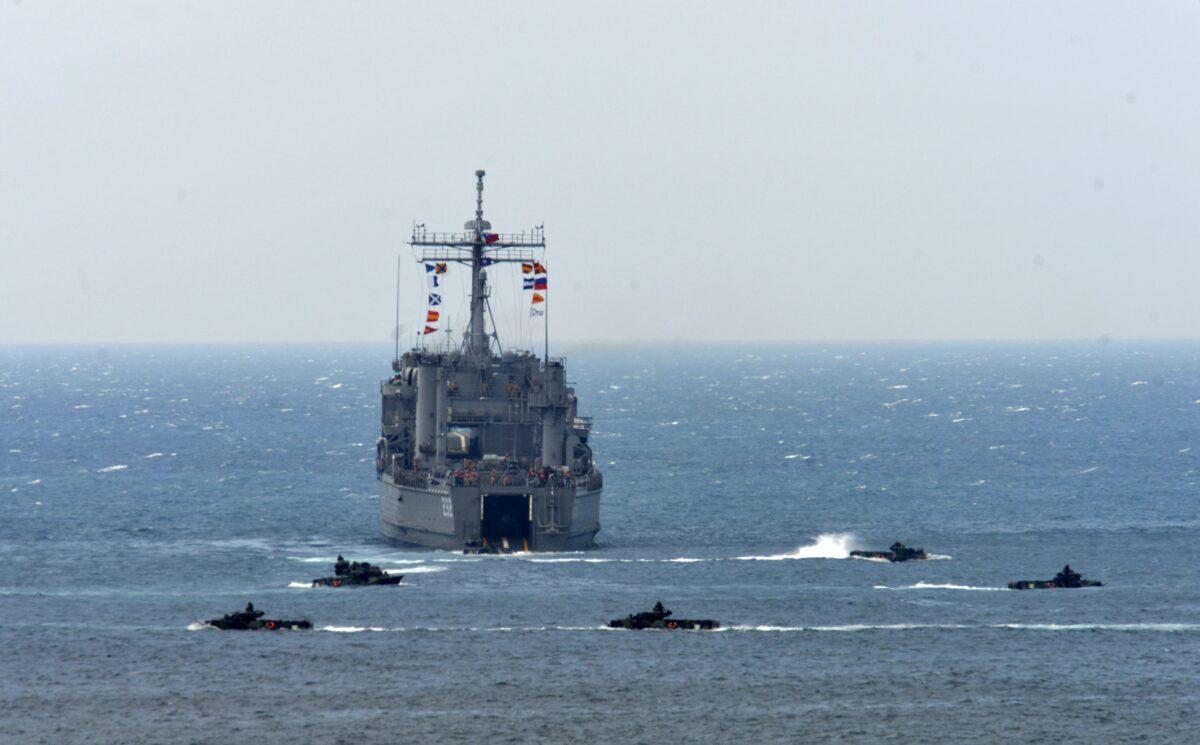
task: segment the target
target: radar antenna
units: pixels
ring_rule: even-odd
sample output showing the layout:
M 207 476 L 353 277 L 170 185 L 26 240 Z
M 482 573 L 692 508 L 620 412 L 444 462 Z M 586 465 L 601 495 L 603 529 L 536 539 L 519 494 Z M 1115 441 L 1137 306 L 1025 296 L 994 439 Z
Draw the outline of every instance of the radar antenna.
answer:
M 499 346 L 499 337 L 495 329 L 489 334 L 486 325 L 485 312 L 490 313 L 487 300 L 490 294 L 485 267 L 500 263 L 533 263 L 541 257 L 534 249 L 545 249 L 544 230 L 540 225 L 526 232 L 505 234 L 491 232 L 491 224 L 483 217 L 483 180 L 486 173 L 483 169 L 475 171 L 477 196 L 475 218 L 466 222 L 462 233 L 440 233 L 427 231 L 423 223 L 414 225 L 410 246 L 423 248 L 418 257 L 418 262 L 452 262 L 471 266 L 471 280 L 470 319 L 467 330 L 463 335 L 463 348 L 481 363 L 490 357 L 492 339 Z

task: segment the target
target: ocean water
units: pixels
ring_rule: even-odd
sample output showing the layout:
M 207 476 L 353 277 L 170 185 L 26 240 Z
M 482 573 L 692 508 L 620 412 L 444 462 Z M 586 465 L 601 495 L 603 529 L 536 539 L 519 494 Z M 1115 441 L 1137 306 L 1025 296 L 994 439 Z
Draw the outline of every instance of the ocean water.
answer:
M 389 546 L 377 534 L 373 449 L 378 417 L 378 380 L 387 374 L 390 350 L 365 346 L 0 348 L 0 742 L 475 742 L 1118 741 L 1200 741 L 1200 473 L 1200 344 L 1057 344 L 863 344 L 569 349 L 568 372 L 595 427 L 594 448 L 607 476 L 599 549 L 582 553 L 475 558 Z M 626 632 L 603 629 L 606 621 L 660 600 L 682 617 L 718 618 L 725 630 L 711 633 Z M 305 590 L 308 579 L 327 574 L 337 552 L 406 573 L 397 588 Z M 249 599 L 273 616 L 311 618 L 313 632 L 253 635 L 197 629 L 197 622 L 242 607 Z M 1008 592 L 1009 580 L 1049 578 L 1065 561 L 1106 587 L 1071 591 Z M 894 540 L 925 547 L 941 560 L 896 565 L 846 558 L 851 547 L 884 548 Z

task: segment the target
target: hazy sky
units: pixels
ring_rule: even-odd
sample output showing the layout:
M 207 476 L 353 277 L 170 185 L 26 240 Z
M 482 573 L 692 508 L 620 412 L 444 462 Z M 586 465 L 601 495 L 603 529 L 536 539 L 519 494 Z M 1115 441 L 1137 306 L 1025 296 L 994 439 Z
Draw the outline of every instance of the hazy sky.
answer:
M 619 3 L 275 2 L 0 2 L 0 342 L 370 341 L 388 339 L 393 323 L 396 255 L 404 255 L 402 324 L 414 329 L 423 311 L 422 275 L 405 244 L 414 221 L 454 230 L 473 214 L 473 170 L 487 168 L 486 214 L 500 231 L 546 223 L 554 340 L 1200 337 L 1200 2 L 831 2 Z M 494 272 L 501 333 L 520 327 L 526 310 L 510 271 Z M 459 328 L 461 272 L 447 281 L 451 324 Z

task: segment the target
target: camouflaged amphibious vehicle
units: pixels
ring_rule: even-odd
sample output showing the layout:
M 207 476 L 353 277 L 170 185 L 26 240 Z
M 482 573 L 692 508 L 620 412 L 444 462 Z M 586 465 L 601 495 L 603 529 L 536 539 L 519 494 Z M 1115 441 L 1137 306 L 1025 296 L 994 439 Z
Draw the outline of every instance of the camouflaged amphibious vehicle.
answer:
M 717 629 L 721 626 L 717 621 L 709 619 L 681 619 L 673 618 L 670 610 L 665 609 L 661 602 L 657 602 L 652 611 L 632 614 L 621 619 L 610 620 L 608 624 L 610 628 L 637 630 L 652 629 L 675 630 L 712 630 Z
M 223 630 L 249 630 L 254 631 L 299 630 L 312 629 L 311 621 L 305 620 L 263 619 L 264 612 L 255 609 L 252 603 L 248 603 L 244 611 L 225 615 L 218 619 L 211 619 L 205 622 L 206 626 Z
M 398 585 L 402 580 L 404 575 L 395 575 L 389 574 L 380 568 L 367 562 L 348 562 L 339 554 L 335 563 L 335 576 L 312 579 L 312 587 L 372 586 L 377 585 Z
M 1052 580 L 1022 580 L 1010 582 L 1008 588 L 1014 590 L 1045 589 L 1096 587 L 1103 586 L 1102 582 L 1095 580 L 1084 580 L 1080 574 L 1072 570 L 1067 564 Z
M 849 552 L 852 557 L 871 559 L 884 559 L 891 562 L 901 562 L 913 560 L 925 560 L 929 558 L 923 548 L 912 549 L 899 542 L 892 544 L 888 551 L 863 551 L 857 550 Z

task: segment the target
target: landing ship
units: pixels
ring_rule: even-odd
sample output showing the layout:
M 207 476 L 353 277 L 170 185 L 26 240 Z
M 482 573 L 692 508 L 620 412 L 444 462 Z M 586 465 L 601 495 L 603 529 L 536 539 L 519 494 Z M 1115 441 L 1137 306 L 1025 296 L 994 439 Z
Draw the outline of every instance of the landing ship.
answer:
M 475 218 L 466 222 L 464 232 L 434 233 L 415 225 L 410 242 L 428 280 L 427 314 L 416 346 L 400 356 L 398 334 L 392 377 L 382 383 L 382 429 L 377 445 L 376 469 L 379 482 L 379 525 L 384 536 L 398 542 L 455 551 L 485 546 L 534 551 L 560 551 L 592 547 L 598 529 L 603 480 L 590 448 L 591 419 L 580 415 L 574 388 L 567 383 L 565 359 L 548 356 L 548 280 L 544 260 L 545 238 L 541 226 L 522 233 L 496 234 L 483 215 L 483 170 L 477 171 Z M 501 346 L 491 308 L 488 272 L 519 265 L 532 329 L 541 324 L 544 347 L 541 359 L 533 351 Z M 460 282 L 443 282 L 452 272 L 462 272 L 470 288 L 468 327 L 456 345 L 442 315 L 444 294 Z

